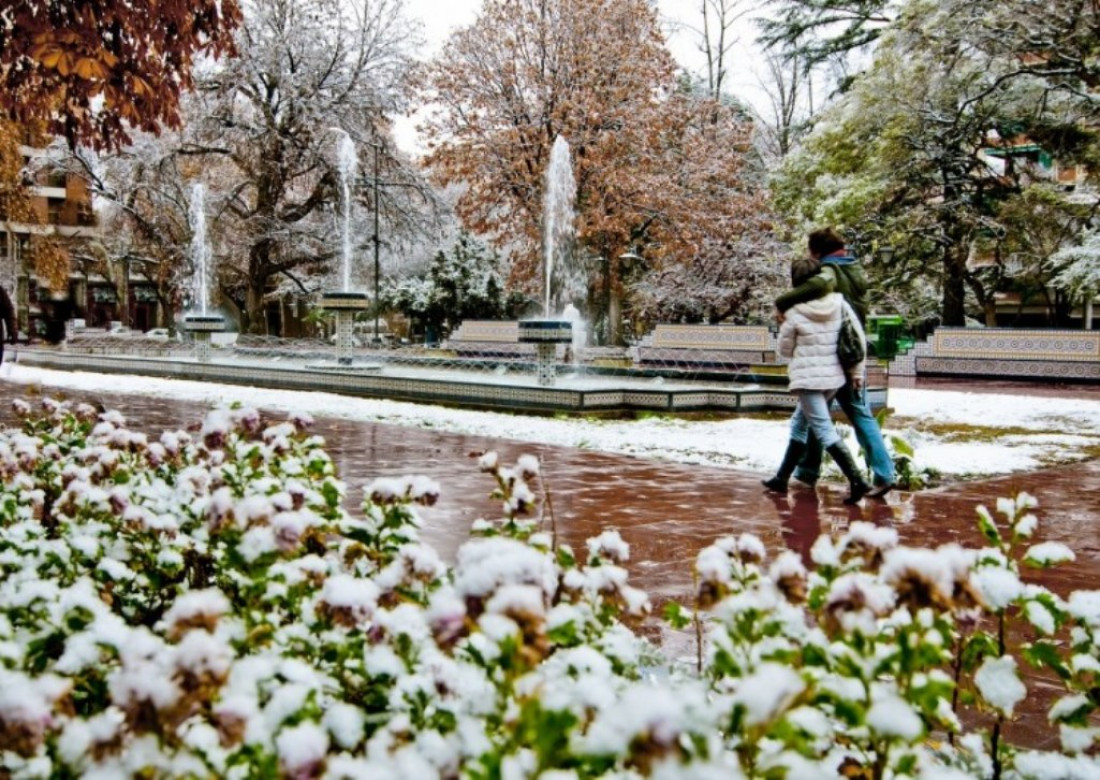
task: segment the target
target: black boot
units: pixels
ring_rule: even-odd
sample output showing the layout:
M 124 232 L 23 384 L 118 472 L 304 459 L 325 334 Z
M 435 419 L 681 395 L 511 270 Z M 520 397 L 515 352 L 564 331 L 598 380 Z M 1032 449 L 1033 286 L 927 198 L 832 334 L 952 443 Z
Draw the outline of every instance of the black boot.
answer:
M 806 443 L 791 438 L 781 464 L 776 475 L 769 480 L 762 480 L 762 484 L 769 490 L 778 493 L 787 493 L 788 483 L 792 473 L 800 461 L 806 449 Z
M 837 442 L 826 449 L 849 482 L 850 491 L 842 503 L 852 505 L 856 504 L 871 490 L 871 486 L 866 482 L 856 466 L 851 454 L 842 442 Z

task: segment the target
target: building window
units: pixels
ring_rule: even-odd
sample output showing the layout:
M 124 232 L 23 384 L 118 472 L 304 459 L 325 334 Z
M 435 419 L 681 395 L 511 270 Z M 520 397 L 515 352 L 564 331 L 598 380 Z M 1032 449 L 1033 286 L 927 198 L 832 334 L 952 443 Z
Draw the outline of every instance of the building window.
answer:
M 140 303 L 155 303 L 157 299 L 156 291 L 152 286 L 135 286 L 131 288 L 134 301 Z
M 65 188 L 67 181 L 67 174 L 62 170 L 50 170 L 45 177 L 45 186 L 56 188 Z
M 61 212 L 64 201 L 63 199 L 49 198 L 47 202 L 47 220 L 48 224 L 55 225 L 60 224 Z
M 80 201 L 77 206 L 77 224 L 80 226 L 93 226 L 95 222 L 93 210 L 91 204 L 85 201 Z
M 94 303 L 117 303 L 118 299 L 116 290 L 112 287 L 101 286 L 91 287 L 91 296 Z

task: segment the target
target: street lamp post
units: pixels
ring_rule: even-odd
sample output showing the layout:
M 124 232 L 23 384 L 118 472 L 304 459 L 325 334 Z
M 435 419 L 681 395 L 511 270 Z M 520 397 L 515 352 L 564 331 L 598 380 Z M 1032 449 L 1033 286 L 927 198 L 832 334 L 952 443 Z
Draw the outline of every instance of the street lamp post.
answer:
M 631 248 L 616 257 L 617 262 L 614 267 L 615 273 L 608 273 L 608 341 L 612 344 L 618 344 L 622 339 L 622 303 L 620 291 L 617 286 L 622 284 L 623 277 L 644 259 Z
M 372 192 L 374 204 L 373 223 L 373 267 L 374 303 L 374 328 L 372 342 L 377 346 L 381 341 L 379 326 L 380 322 L 380 286 L 379 282 L 380 272 L 380 250 L 379 217 L 380 210 L 379 195 L 379 144 L 372 142 L 373 152 L 373 177 Z
M 381 306 L 380 295 L 380 247 L 381 243 L 380 228 L 380 212 L 381 208 L 380 197 L 381 187 L 419 187 L 417 183 L 413 181 L 390 180 L 383 182 L 380 175 L 380 155 L 384 145 L 378 141 L 365 141 L 372 148 L 373 158 L 373 173 L 371 187 L 373 201 L 373 234 L 371 242 L 373 246 L 373 261 L 374 331 L 372 343 L 381 344 L 380 319 Z

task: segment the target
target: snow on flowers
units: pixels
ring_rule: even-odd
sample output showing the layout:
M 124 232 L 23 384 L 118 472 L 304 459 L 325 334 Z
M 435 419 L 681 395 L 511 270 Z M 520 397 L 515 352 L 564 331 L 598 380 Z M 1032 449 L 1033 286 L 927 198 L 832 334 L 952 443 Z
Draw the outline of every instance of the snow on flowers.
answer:
M 788 550 L 774 557 L 751 535 L 725 538 L 700 552 L 696 569 L 698 592 L 690 609 L 669 605 L 670 623 L 695 626 L 700 643 L 695 661 L 663 658 L 635 627 L 653 606 L 628 578 L 629 546 L 610 528 L 576 553 L 526 514 L 539 503 L 539 462 L 527 455 L 511 466 L 486 452 L 477 465 L 494 479 L 504 518 L 480 521 L 450 567 L 418 539 L 417 505 L 438 501 L 439 487 L 423 477 L 382 478 L 369 484 L 360 514 L 344 509 L 346 489 L 305 414 L 272 423 L 250 408 L 216 408 L 192 434 L 174 430 L 155 437 L 130 430 L 120 414 L 46 400 L 40 412 L 18 400 L 23 429 L 0 431 L 0 763 L 14 777 L 85 775 L 360 777 L 804 776 L 859 772 L 953 776 L 1024 773 L 1043 756 L 964 730 L 953 706 L 958 691 L 969 691 L 997 730 L 1027 695 L 1021 663 L 1052 669 L 1067 689 L 1049 713 L 1063 739 L 1062 764 L 1087 767 L 1096 735 L 1097 593 L 1075 593 L 1066 601 L 1025 580 L 1020 566 L 1048 567 L 1073 560 L 1069 549 L 1043 542 L 1021 549 L 1038 524 L 1030 496 L 1004 501 L 978 517 L 986 549 L 910 550 L 890 531 L 856 523 L 838 539 L 822 538 L 806 562 Z M 1017 659 L 1003 644 L 1003 622 L 1018 614 L 1036 629 Z M 927 739 L 934 732 L 960 734 L 953 745 Z

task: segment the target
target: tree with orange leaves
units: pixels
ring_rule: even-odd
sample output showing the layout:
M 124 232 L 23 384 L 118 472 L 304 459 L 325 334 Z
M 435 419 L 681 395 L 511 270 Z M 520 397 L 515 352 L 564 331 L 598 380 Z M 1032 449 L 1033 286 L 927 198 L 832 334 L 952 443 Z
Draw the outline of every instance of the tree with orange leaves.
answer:
M 128 127 L 157 132 L 163 127 L 180 127 L 179 97 L 192 83 L 191 69 L 196 59 L 205 54 L 219 55 L 233 51 L 233 32 L 241 18 L 237 0 L 7 0 L 0 11 L 0 113 L 21 124 L 43 120 L 49 132 L 64 137 L 71 145 L 85 144 L 98 149 L 116 148 L 130 141 Z
M 512 280 L 538 292 L 544 175 L 555 138 L 560 134 L 572 145 L 577 187 L 577 252 L 590 259 L 588 317 L 602 322 L 605 339 L 618 342 L 621 319 L 616 311 L 628 279 L 616 259 L 628 249 L 642 254 L 649 273 L 670 264 L 687 263 L 721 236 L 750 234 L 765 229 L 762 188 L 748 173 L 751 124 L 736 108 L 690 92 L 678 78 L 653 9 L 647 0 L 488 0 L 474 24 L 456 33 L 427 72 L 427 97 L 436 107 L 425 127 L 430 146 L 428 161 L 440 183 L 462 185 L 457 211 L 468 228 L 516 251 Z
M 24 226 L 26 261 L 37 277 L 45 281 L 53 289 L 64 289 L 68 279 L 70 256 L 68 248 L 44 223 L 43 215 L 34 207 L 34 195 L 29 185 L 34 179 L 34 172 L 27 167 L 22 148 L 25 143 L 45 145 L 45 139 L 38 123 L 30 126 L 17 125 L 0 117 L 0 252 L 11 251 L 3 246 L 13 226 Z M 26 230 L 31 225 L 34 229 Z

